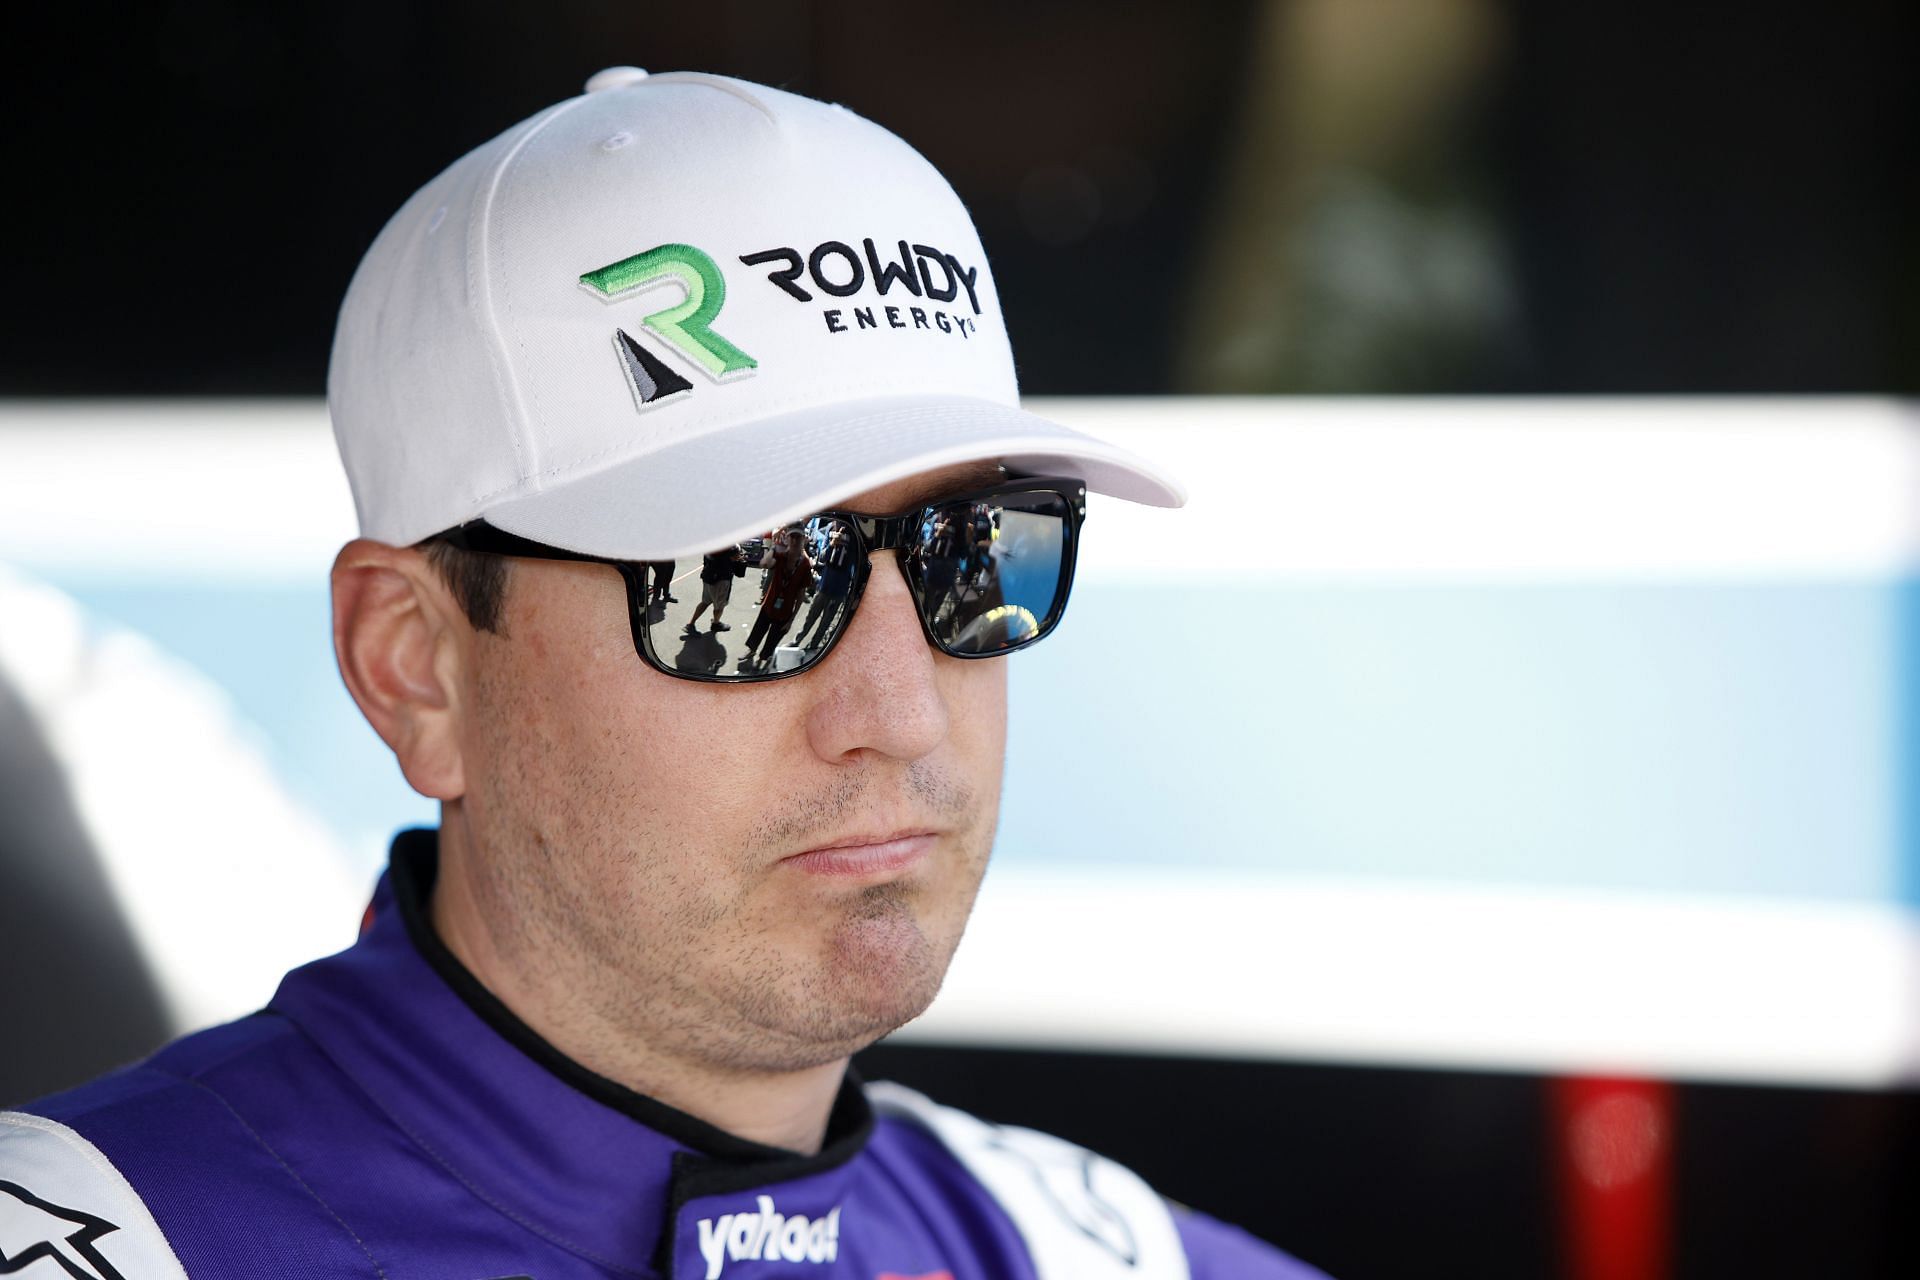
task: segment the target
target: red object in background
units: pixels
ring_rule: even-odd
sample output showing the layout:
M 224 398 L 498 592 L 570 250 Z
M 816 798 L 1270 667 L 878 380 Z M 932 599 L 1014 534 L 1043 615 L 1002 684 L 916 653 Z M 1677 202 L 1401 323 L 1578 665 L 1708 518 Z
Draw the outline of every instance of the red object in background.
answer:
M 1656 1081 L 1618 1078 L 1576 1077 L 1555 1080 L 1550 1088 L 1568 1276 L 1573 1280 L 1665 1280 L 1671 1273 L 1673 1094 L 1670 1085 Z

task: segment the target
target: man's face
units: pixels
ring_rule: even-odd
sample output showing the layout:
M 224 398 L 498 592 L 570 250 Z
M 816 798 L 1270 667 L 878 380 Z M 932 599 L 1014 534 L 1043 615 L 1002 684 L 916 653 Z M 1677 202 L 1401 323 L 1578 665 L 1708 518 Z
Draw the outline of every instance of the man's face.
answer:
M 730 686 L 675 679 L 648 669 L 633 652 L 622 579 L 608 566 L 516 561 L 507 593 L 502 635 L 473 635 L 460 742 L 467 789 L 448 822 L 463 828 L 475 901 L 495 956 L 564 1008 L 546 1012 L 611 1037 L 642 1036 L 653 1050 L 728 1070 L 793 1070 L 837 1060 L 922 1011 L 937 991 L 987 865 L 997 814 L 1005 735 L 1005 663 L 949 659 L 927 645 L 893 553 L 878 553 L 856 616 L 832 653 L 810 672 L 777 682 Z M 982 468 L 962 466 L 876 489 L 837 506 L 880 513 L 983 483 Z M 678 591 L 699 590 L 697 556 L 675 566 Z M 754 618 L 750 600 L 732 618 L 743 629 Z

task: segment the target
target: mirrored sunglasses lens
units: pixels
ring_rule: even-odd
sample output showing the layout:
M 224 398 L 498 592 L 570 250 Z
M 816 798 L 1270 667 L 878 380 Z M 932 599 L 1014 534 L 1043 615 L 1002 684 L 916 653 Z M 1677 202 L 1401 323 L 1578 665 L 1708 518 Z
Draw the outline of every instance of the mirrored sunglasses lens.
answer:
M 1008 495 L 981 502 L 947 504 L 931 509 L 923 519 L 917 560 L 923 612 L 937 644 L 956 655 L 982 655 L 1006 651 L 1037 639 L 1056 619 L 1067 568 L 1069 522 L 1066 501 L 1056 493 Z
M 678 673 L 700 677 L 730 678 L 785 674 L 803 669 L 820 658 L 845 624 L 854 571 L 854 531 L 849 522 L 836 517 L 813 517 L 697 558 L 647 565 L 646 629 L 653 654 Z

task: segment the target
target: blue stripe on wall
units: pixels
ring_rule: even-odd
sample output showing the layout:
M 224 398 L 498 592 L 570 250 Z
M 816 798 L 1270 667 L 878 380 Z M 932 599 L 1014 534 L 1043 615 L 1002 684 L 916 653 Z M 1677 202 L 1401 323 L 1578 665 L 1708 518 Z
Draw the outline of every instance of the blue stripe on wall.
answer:
M 1897 710 L 1897 740 L 1893 754 L 1893 767 L 1896 772 L 1898 891 L 1900 900 L 1909 907 L 1920 909 L 1920 580 L 1910 578 L 1899 586 L 1897 639 L 1898 679 L 1893 702 Z
M 1904 594 L 1887 582 L 1751 584 L 1218 588 L 1173 592 L 1089 585 L 1057 637 L 1017 662 L 1009 783 L 1000 847 L 1012 858 L 1103 859 L 1308 872 L 1864 899 L 1900 893 L 1896 614 Z
M 417 795 L 407 785 L 385 747 L 362 718 L 338 677 L 332 650 L 329 594 L 324 578 L 311 587 L 214 584 L 55 582 L 96 615 L 142 633 L 165 651 L 203 672 L 223 688 L 241 717 L 264 732 L 265 755 L 289 792 L 329 824 L 369 870 L 384 860 L 385 842 L 399 826 L 437 823 L 438 806 Z M 217 802 L 219 779 L 209 778 L 209 800 Z

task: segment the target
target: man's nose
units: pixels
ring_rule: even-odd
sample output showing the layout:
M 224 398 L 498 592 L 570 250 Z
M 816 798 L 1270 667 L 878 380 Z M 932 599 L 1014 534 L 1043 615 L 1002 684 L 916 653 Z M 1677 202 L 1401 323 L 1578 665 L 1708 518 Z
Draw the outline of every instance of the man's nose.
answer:
M 949 706 L 939 680 L 939 657 L 927 641 L 894 552 L 877 552 L 860 602 L 845 633 L 811 677 L 821 689 L 807 723 L 811 747 L 821 758 L 838 762 L 865 750 L 902 760 L 916 760 L 932 752 L 949 735 Z

